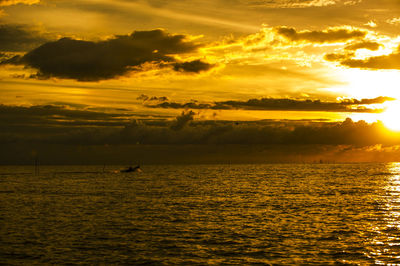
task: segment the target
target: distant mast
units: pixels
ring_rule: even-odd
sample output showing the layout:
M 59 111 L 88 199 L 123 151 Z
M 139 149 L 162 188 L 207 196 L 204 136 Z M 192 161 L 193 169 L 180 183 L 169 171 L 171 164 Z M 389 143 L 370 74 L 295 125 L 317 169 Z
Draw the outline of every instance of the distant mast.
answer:
M 35 175 L 39 175 L 39 166 L 38 159 L 39 158 L 35 157 Z

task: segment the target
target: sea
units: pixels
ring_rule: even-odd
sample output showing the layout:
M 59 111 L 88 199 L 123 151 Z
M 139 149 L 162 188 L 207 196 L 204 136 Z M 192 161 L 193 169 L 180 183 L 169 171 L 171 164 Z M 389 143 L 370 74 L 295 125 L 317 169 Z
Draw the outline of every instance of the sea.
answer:
M 0 166 L 0 265 L 259 265 L 400 265 L 400 163 L 324 164 L 308 164 L 142 165 L 142 172 L 119 173 L 120 166 L 42 166 L 35 170 L 33 166 Z

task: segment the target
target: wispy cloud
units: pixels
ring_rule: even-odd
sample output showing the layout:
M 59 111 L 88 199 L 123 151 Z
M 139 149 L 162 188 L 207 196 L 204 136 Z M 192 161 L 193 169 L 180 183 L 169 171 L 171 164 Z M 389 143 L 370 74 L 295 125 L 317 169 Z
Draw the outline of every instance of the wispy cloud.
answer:
M 335 28 L 329 29 L 322 31 L 311 31 L 307 30 L 301 31 L 297 31 L 296 29 L 288 27 L 277 27 L 276 32 L 291 41 L 303 41 L 315 43 L 330 43 L 347 41 L 353 39 L 358 39 L 366 37 L 367 32 L 362 30 L 357 29 L 339 28 Z
M 251 0 L 246 2 L 251 5 L 260 7 L 261 6 L 273 8 L 300 8 L 319 7 L 323 7 L 335 5 L 354 5 L 361 2 L 363 0 L 260 0 Z

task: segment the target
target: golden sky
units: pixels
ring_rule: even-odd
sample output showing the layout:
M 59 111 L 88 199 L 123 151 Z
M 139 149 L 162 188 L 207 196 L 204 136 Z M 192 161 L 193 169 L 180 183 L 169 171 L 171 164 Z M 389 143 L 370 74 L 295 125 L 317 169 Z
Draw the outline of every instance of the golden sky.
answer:
M 149 0 L 80 0 L 74 1 L 52 0 L 1 1 L 0 32 L 2 64 L 0 75 L 2 91 L 0 98 L 3 104 L 34 105 L 61 102 L 107 108 L 128 108 L 158 113 L 166 110 L 148 110 L 137 98 L 144 94 L 150 97 L 167 97 L 168 101 L 180 103 L 194 101 L 207 102 L 264 98 L 288 98 L 302 100 L 336 101 L 347 98 L 363 99 L 384 96 L 400 98 L 398 86 L 400 62 L 398 28 L 400 24 L 400 6 L 397 1 L 350 0 L 280 0 L 270 1 L 212 0 L 179 1 Z M 268 114 L 258 114 L 253 117 L 268 118 Z M 238 119 L 244 119 L 245 114 L 236 113 Z M 302 113 L 297 116 L 310 116 Z M 230 112 L 221 112 L 223 116 Z
M 52 123 L 76 122 L 75 116 L 67 116 L 73 112 L 101 116 L 96 123 L 112 123 L 117 118 L 119 128 L 133 121 L 188 121 L 300 121 L 321 122 L 344 121 L 348 116 L 355 121 L 364 120 L 370 123 L 379 120 L 395 129 L 397 99 L 400 99 L 399 81 L 400 75 L 400 3 L 395 0 L 171 0 L 0 0 L 0 102 L 10 121 L 17 112 L 34 112 L 40 110 L 53 119 Z

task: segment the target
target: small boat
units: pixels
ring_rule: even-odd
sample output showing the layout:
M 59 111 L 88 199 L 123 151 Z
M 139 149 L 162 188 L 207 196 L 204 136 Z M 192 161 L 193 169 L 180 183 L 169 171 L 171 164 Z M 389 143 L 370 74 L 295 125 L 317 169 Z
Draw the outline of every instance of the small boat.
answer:
M 139 165 L 134 167 L 131 166 L 125 169 L 120 170 L 121 173 L 137 172 L 142 172 L 142 171 Z

